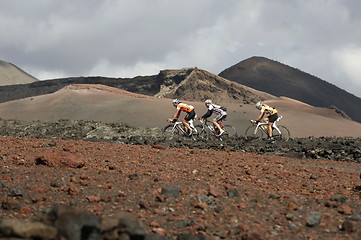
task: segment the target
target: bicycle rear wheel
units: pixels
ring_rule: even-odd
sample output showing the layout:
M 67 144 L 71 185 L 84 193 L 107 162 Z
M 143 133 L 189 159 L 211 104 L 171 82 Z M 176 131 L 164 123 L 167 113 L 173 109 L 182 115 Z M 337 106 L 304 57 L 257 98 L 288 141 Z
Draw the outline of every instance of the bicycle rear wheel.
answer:
M 245 132 L 245 139 L 262 139 L 264 136 L 264 134 L 261 129 L 257 129 L 256 133 L 255 131 L 256 129 L 256 125 L 252 125 L 248 127 Z
M 290 137 L 290 132 L 285 126 L 282 125 L 278 126 L 277 126 L 281 132 L 280 134 L 276 129 L 273 129 L 273 134 L 272 134 L 275 139 L 281 139 L 287 141 Z
M 209 138 L 209 133 L 205 127 L 204 129 L 202 125 L 196 125 L 195 127 L 197 131 L 197 138 L 203 140 L 208 140 Z

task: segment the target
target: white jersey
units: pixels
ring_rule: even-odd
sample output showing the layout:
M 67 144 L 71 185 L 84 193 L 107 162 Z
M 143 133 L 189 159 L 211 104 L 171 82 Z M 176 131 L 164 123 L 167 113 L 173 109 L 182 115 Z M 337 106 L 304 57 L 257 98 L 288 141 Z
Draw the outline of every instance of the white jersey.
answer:
M 214 113 L 218 115 L 227 115 L 227 112 L 221 109 L 221 106 L 214 104 L 210 104 L 208 108 L 208 110 L 213 112 Z

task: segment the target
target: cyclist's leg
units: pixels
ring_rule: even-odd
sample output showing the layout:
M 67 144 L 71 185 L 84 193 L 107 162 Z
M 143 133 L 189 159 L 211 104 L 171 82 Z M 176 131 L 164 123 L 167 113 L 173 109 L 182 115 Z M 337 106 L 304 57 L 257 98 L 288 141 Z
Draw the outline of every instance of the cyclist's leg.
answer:
M 278 119 L 278 115 L 276 114 L 274 114 L 268 117 L 268 129 L 269 137 L 272 138 L 273 134 L 273 126 L 274 122 Z
M 196 114 L 195 113 L 194 109 L 193 111 L 189 112 L 182 121 L 183 124 L 189 132 L 192 132 L 192 129 L 189 124 L 188 121 L 194 119 Z
M 215 119 L 213 119 L 214 126 L 215 124 L 219 130 L 219 131 L 221 135 L 224 131 L 221 126 L 221 122 L 224 118 L 225 120 L 226 115 L 220 114 L 218 114 Z

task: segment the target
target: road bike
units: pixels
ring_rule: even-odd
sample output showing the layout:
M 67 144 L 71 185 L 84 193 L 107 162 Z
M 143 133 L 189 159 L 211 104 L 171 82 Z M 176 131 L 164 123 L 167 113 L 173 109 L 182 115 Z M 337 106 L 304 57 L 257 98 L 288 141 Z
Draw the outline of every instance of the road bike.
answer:
M 172 122 L 172 119 L 168 119 L 169 123 L 170 122 L 172 123 L 164 127 L 163 132 L 167 139 L 172 140 L 172 139 L 189 138 L 195 140 L 197 139 L 198 133 L 193 123 L 193 120 L 188 121 L 189 124 L 192 129 L 192 134 L 189 135 L 187 130 L 183 124 L 182 122 L 178 121 Z
M 213 138 L 217 138 L 221 140 L 224 140 L 229 138 L 233 138 L 237 136 L 237 133 L 234 127 L 228 124 L 224 125 L 222 122 L 218 122 L 222 129 L 222 130 L 226 131 L 220 136 L 216 135 L 219 134 L 219 130 L 214 127 L 213 123 L 209 121 L 206 119 L 200 119 L 202 120 L 198 120 L 202 123 L 195 126 L 197 133 L 198 139 L 209 140 L 207 139 Z
M 248 139 L 261 139 L 267 137 L 268 137 L 268 123 L 262 122 L 257 122 L 253 120 L 251 120 L 252 124 L 246 129 L 245 134 L 245 138 Z M 280 116 L 273 124 L 273 134 L 272 134 L 274 139 L 283 140 L 287 141 L 290 137 L 290 131 L 283 125 L 279 125 L 278 127 L 277 123 L 281 120 L 283 116 Z

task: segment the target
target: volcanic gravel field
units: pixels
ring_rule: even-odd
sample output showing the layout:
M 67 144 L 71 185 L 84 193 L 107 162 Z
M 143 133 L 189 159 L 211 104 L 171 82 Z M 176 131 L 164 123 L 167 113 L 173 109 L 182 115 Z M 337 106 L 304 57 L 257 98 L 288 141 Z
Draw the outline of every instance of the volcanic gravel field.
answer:
M 247 141 L 240 137 L 223 141 L 216 139 L 208 142 L 183 139 L 169 141 L 163 138 L 161 129 L 136 129 L 123 125 L 84 121 L 61 121 L 54 123 L 6 121 L 2 120 L 0 131 L 0 200 L 0 239 L 361 239 L 361 218 L 360 139 L 346 138 L 322 138 L 292 139 L 286 142 L 281 141 L 271 142 L 260 140 Z

